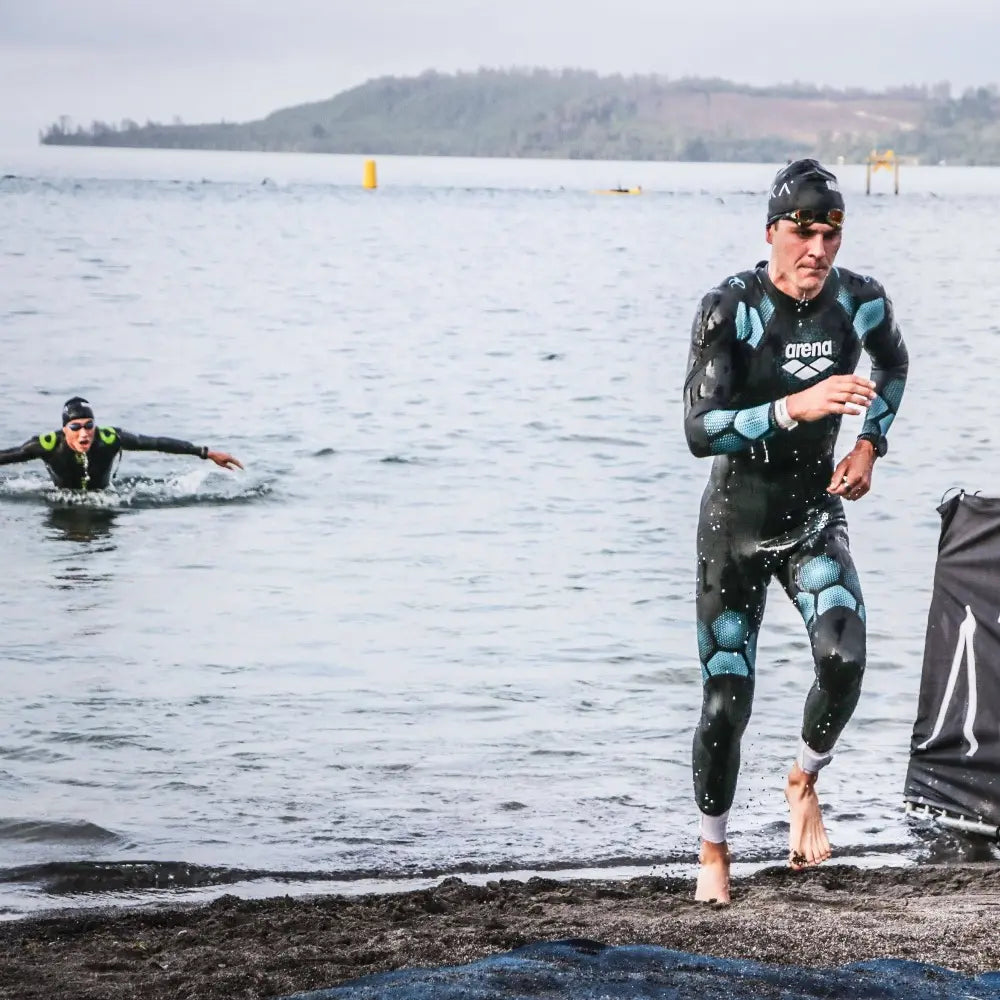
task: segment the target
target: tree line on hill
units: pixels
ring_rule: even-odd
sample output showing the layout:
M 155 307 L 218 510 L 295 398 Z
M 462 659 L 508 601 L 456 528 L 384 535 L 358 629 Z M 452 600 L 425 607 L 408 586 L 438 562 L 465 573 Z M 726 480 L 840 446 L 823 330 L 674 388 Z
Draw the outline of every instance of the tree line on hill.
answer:
M 892 88 L 878 93 L 858 88 L 837 89 L 798 83 L 755 88 L 719 79 L 607 76 L 583 70 L 484 70 L 449 75 L 430 71 L 415 77 L 375 79 L 323 101 L 282 109 L 254 122 L 197 124 L 124 121 L 117 124 L 95 121 L 85 128 L 63 117 L 39 135 L 44 144 L 377 154 L 535 157 L 597 159 L 768 162 L 805 155 L 859 162 L 874 148 L 892 148 L 898 156 L 925 163 L 1000 164 L 1000 95 L 995 85 L 969 89 L 953 98 L 949 83 Z

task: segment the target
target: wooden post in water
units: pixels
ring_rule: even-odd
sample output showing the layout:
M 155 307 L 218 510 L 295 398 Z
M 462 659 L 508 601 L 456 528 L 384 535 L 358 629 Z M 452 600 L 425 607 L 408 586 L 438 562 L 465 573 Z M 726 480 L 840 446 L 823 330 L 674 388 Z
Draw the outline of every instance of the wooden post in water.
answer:
M 892 168 L 894 177 L 894 192 L 897 196 L 899 192 L 899 162 L 892 149 L 882 153 L 872 150 L 867 159 L 866 168 L 866 194 L 870 194 L 871 186 L 871 175 L 875 170 Z

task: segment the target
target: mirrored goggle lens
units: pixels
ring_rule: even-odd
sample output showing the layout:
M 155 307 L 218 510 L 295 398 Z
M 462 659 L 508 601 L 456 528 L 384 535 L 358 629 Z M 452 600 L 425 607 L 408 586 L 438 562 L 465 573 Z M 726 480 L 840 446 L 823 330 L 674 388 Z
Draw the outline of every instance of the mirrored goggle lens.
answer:
M 816 224 L 826 224 L 838 229 L 843 226 L 845 215 L 844 209 L 832 208 L 824 212 L 808 209 L 800 209 L 787 213 L 782 217 L 788 219 L 800 227 L 807 227 Z

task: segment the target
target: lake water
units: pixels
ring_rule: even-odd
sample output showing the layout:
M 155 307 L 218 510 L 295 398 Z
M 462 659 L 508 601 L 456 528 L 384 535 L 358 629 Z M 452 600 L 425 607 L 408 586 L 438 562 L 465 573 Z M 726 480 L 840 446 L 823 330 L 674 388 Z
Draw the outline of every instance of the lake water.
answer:
M 188 457 L 127 453 L 115 492 L 80 505 L 52 491 L 40 463 L 0 469 L 0 526 L 3 536 L 4 723 L 0 737 L 0 910 L 9 917 L 56 906 L 414 885 L 450 872 L 481 879 L 523 871 L 689 872 L 698 841 L 689 756 L 701 685 L 693 618 L 694 529 L 708 466 L 686 450 L 680 401 L 691 319 L 703 291 L 766 256 L 762 214 L 774 166 L 379 158 L 379 190 L 362 189 L 362 157 L 41 148 L 3 157 L 0 202 L 2 447 L 57 426 L 62 400 L 78 392 L 94 402 L 100 422 L 230 450 L 247 465 L 235 475 Z M 949 487 L 1000 493 L 995 454 L 1000 399 L 992 380 L 1000 361 L 1000 230 L 994 221 L 1000 169 L 902 168 L 898 197 L 883 172 L 866 198 L 863 165 L 839 168 L 851 216 L 839 262 L 885 282 L 911 352 L 911 382 L 871 496 L 847 512 L 869 615 L 869 668 L 860 705 L 821 784 L 836 856 L 867 864 L 917 862 L 938 848 L 903 817 L 902 791 L 916 702 L 939 524 L 935 508 Z M 800 617 L 774 585 L 759 647 L 757 693 L 731 825 L 733 849 L 746 865 L 784 859 L 787 833 L 782 788 L 812 670 Z M 642 185 L 641 197 L 601 197 L 595 188 Z

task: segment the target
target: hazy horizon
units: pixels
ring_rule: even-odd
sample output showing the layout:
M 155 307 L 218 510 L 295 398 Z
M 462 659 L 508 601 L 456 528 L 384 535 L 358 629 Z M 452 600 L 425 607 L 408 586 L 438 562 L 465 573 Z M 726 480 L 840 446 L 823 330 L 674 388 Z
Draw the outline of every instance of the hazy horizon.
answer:
M 0 85 L 12 98 L 0 112 L 0 147 L 35 145 L 40 131 L 66 114 L 77 123 L 134 121 L 244 122 L 293 105 L 321 101 L 379 76 L 411 76 L 430 70 L 446 73 L 491 68 L 577 68 L 607 74 L 717 77 L 752 86 L 800 83 L 878 91 L 894 86 L 950 83 L 953 95 L 1000 80 L 991 40 L 1000 37 L 1000 8 L 982 0 L 954 0 L 944 20 L 931 0 L 884 0 L 880 5 L 844 0 L 835 11 L 813 10 L 801 16 L 724 0 L 683 12 L 670 11 L 652 0 L 635 0 L 609 18 L 603 5 L 574 6 L 550 0 L 513 0 L 501 9 L 461 0 L 430 0 L 418 10 L 398 0 L 387 0 L 376 9 L 332 0 L 288 0 L 280 6 L 253 0 L 180 0 L 165 8 L 140 8 L 128 0 L 38 0 L 0 0 Z

